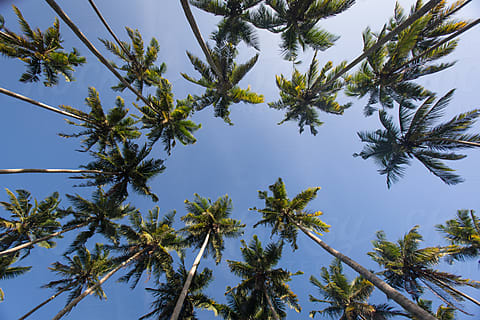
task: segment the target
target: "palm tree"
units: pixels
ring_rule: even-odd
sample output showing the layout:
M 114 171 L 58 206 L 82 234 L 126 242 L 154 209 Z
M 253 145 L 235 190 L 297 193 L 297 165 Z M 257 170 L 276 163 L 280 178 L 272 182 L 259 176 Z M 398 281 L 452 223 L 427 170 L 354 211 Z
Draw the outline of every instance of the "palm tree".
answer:
M 213 105 L 216 117 L 221 117 L 227 123 L 232 124 L 229 115 L 230 113 L 229 108 L 232 103 L 237 103 L 242 102 L 256 104 L 264 102 L 264 97 L 251 91 L 249 86 L 247 89 L 241 89 L 238 84 L 246 74 L 255 64 L 258 58 L 258 54 L 253 57 L 244 64 L 237 65 L 234 61 L 237 54 L 235 45 L 220 38 L 217 38 L 215 47 L 211 53 L 215 65 L 220 71 L 220 76 L 209 66 L 193 55 L 187 52 L 189 58 L 194 67 L 201 75 L 201 79 L 197 80 L 183 73 L 182 76 L 187 80 L 206 88 L 206 92 L 201 97 L 196 97 L 195 106 L 196 110 L 201 110 L 210 105 Z
M 117 46 L 114 42 L 102 39 L 100 40 L 110 52 L 125 62 L 124 66 L 118 67 L 112 63 L 113 66 L 120 70 L 127 72 L 125 79 L 128 83 L 132 85 L 142 94 L 144 86 L 157 86 L 158 80 L 162 78 L 162 74 L 166 72 L 166 64 L 162 63 L 160 66 L 156 66 L 155 63 L 158 57 L 158 53 L 160 48 L 157 40 L 152 38 L 149 45 L 145 48 L 142 36 L 139 31 L 126 27 L 127 33 L 132 43 L 132 46 L 126 42 L 121 41 L 121 46 Z M 121 91 L 125 90 L 126 86 L 122 81 L 121 83 L 111 88 L 117 91 Z
M 108 259 L 109 251 L 105 249 L 102 244 L 97 243 L 92 253 L 84 247 L 77 248 L 76 255 L 72 257 L 64 256 L 67 261 L 66 265 L 57 261 L 49 269 L 63 278 L 50 282 L 41 288 L 54 288 L 55 294 L 38 305 L 20 318 L 18 320 L 24 320 L 36 311 L 60 295 L 65 292 L 70 291 L 66 303 L 67 304 L 80 295 L 83 290 L 96 284 L 101 276 L 107 272 L 113 267 L 111 260 Z M 106 299 L 106 295 L 100 285 L 92 292 L 100 299 Z
M 420 299 L 418 302 L 419 306 L 420 306 L 440 320 L 454 320 L 455 318 L 455 309 L 450 307 L 446 307 L 442 305 L 440 305 L 437 309 L 436 313 L 434 315 L 432 308 L 432 302 L 433 301 Z M 408 315 L 404 315 L 411 319 L 416 320 L 421 320 L 421 319 L 414 316 Z
M 305 125 L 309 126 L 311 134 L 315 135 L 319 132 L 315 128 L 323 124 L 318 118 L 317 110 L 325 112 L 339 115 L 343 114 L 344 110 L 351 106 L 351 102 L 341 106 L 336 100 L 337 93 L 343 86 L 342 81 L 336 80 L 325 88 L 325 84 L 341 69 L 345 67 L 346 62 L 343 62 L 338 66 L 332 69 L 332 63 L 330 60 L 319 73 L 316 57 L 316 51 L 306 75 L 302 74 L 295 68 L 293 72 L 291 80 L 287 80 L 283 75 L 275 77 L 277 86 L 280 90 L 280 100 L 276 102 L 268 103 L 271 108 L 282 110 L 287 109 L 285 117 L 279 124 L 293 120 L 299 123 L 300 133 L 302 133 Z
M 310 0 L 306 1 L 294 0 L 266 0 L 268 7 L 262 4 L 258 10 L 251 14 L 251 22 L 257 27 L 268 30 L 274 33 L 281 33 L 281 47 L 285 59 L 295 61 L 298 53 L 299 46 L 304 50 L 307 45 L 315 50 L 325 50 L 332 46 L 338 37 L 326 31 L 316 27 L 317 23 L 321 20 L 338 14 L 350 8 L 355 2 L 355 0 L 326 0 L 320 1 Z
M 18 58 L 27 64 L 27 71 L 20 76 L 20 81 L 25 82 L 36 82 L 40 80 L 39 76 L 43 73 L 45 79 L 44 86 L 52 86 L 58 84 L 58 75 L 63 75 L 67 81 L 73 81 L 74 79 L 72 75 L 74 68 L 85 63 L 86 59 L 78 54 L 80 53 L 74 48 L 70 53 L 63 51 L 62 42 L 60 35 L 60 27 L 58 19 L 55 19 L 54 24 L 43 32 L 38 28 L 33 30 L 25 19 L 20 11 L 17 7 L 12 6 L 18 18 L 23 35 L 19 35 L 2 26 L 3 31 L 0 31 L 0 53 L 5 56 L 13 58 Z
M 11 265 L 15 263 L 18 259 L 18 253 L 12 255 L 2 256 L 0 258 L 0 280 L 4 280 L 13 278 L 23 274 L 29 271 L 32 267 L 11 267 Z M 4 301 L 5 295 L 2 289 L 0 287 L 0 302 Z
M 73 300 L 51 320 L 58 320 L 80 302 L 82 299 L 96 291 L 101 285 L 122 268 L 128 267 L 131 269 L 118 280 L 126 283 L 133 279 L 132 289 L 136 286 L 143 273 L 147 272 L 154 277 L 157 282 L 163 273 L 172 274 L 173 272 L 171 265 L 172 261 L 172 256 L 168 253 L 172 250 L 179 250 L 181 247 L 181 242 L 172 226 L 174 213 L 165 215 L 161 220 L 158 206 L 149 212 L 148 216 L 145 220 L 137 210 L 129 216 L 130 225 L 122 225 L 120 228 L 121 234 L 125 236 L 127 243 L 114 248 L 122 252 L 121 256 L 112 260 L 119 264 L 91 287 L 87 289 L 80 295 Z
M 86 120 L 80 124 L 69 120 L 65 120 L 70 124 L 85 128 L 86 130 L 73 134 L 60 134 L 60 136 L 68 138 L 86 136 L 82 141 L 84 145 L 84 151 L 90 150 L 94 145 L 98 143 L 100 151 L 104 151 L 107 147 L 111 148 L 116 147 L 117 142 L 125 142 L 129 139 L 133 139 L 138 138 L 141 134 L 135 126 L 134 128 L 135 121 L 131 118 L 127 116 L 129 110 L 124 108 L 124 101 L 121 97 L 117 97 L 114 108 L 110 108 L 106 115 L 103 109 L 98 92 L 95 88 L 90 87 L 88 91 L 88 96 L 85 100 L 91 111 L 86 113 L 69 106 L 62 106 L 62 109 L 70 113 L 77 115 Z
M 313 276 L 310 277 L 310 282 L 317 287 L 324 299 L 318 299 L 310 295 L 310 301 L 329 304 L 324 310 L 310 312 L 310 317 L 314 318 L 316 314 L 329 316 L 334 319 L 340 316 L 339 320 L 382 320 L 399 315 L 404 313 L 394 310 L 386 304 L 374 305 L 368 303 L 368 299 L 373 291 L 374 287 L 372 283 L 361 277 L 357 277 L 350 283 L 343 273 L 343 269 L 340 259 L 334 259 L 328 268 L 322 267 L 321 272 L 322 282 Z
M 201 10 L 223 17 L 223 18 L 218 25 L 218 30 L 215 35 L 227 39 L 228 42 L 236 44 L 243 40 L 247 45 L 259 50 L 259 46 L 258 39 L 252 26 L 249 22 L 250 18 L 250 14 L 248 10 L 253 8 L 258 4 L 262 2 L 262 0 L 223 0 L 219 1 L 213 0 L 191 0 L 190 3 Z
M 441 232 L 444 236 L 452 245 L 448 248 L 448 257 L 453 259 L 462 261 L 468 258 L 473 258 L 480 255 L 480 219 L 475 215 L 473 210 L 457 210 L 457 218 L 446 221 L 445 225 L 441 224 L 436 226 L 437 230 Z
M 354 156 L 361 156 L 364 160 L 373 157 L 382 168 L 378 170 L 380 174 L 386 174 L 388 188 L 402 176 L 405 170 L 404 166 L 410 163 L 410 159 L 415 158 L 421 162 L 428 170 L 447 184 L 456 184 L 462 182 L 462 178 L 451 172 L 455 171 L 447 166 L 440 160 L 461 160 L 467 156 L 453 151 L 470 148 L 480 147 L 480 135 L 467 133 L 480 115 L 480 108 L 456 116 L 446 122 L 436 125 L 435 122 L 441 117 L 453 94 L 453 89 L 435 102 L 435 96 L 428 97 L 415 112 L 400 104 L 399 109 L 399 129 L 394 123 L 392 117 L 388 116 L 382 109 L 379 113 L 380 121 L 385 129 L 372 132 L 363 132 L 357 133 L 361 140 L 367 144 L 360 153 L 355 153 Z
M 202 126 L 188 120 L 193 110 L 194 99 L 190 96 L 183 100 L 177 100 L 176 105 L 173 101 L 172 87 L 170 83 L 167 79 L 161 79 L 157 84 L 156 96 L 149 96 L 150 104 L 142 107 L 137 107 L 142 114 L 141 120 L 143 124 L 143 129 L 149 129 L 150 131 L 147 135 L 152 145 L 160 139 L 162 140 L 165 149 L 170 155 L 172 149 L 176 144 L 177 140 L 184 145 L 193 144 L 197 141 L 192 134 Z
M 459 309 L 456 301 L 467 299 L 480 306 L 480 302 L 457 290 L 454 286 L 467 286 L 475 288 L 480 288 L 480 282 L 475 281 L 463 278 L 457 275 L 432 269 L 439 263 L 440 257 L 444 254 L 442 249 L 438 247 L 433 247 L 419 248 L 419 245 L 423 238 L 418 232 L 418 226 L 415 226 L 401 239 L 396 243 L 387 241 L 385 233 L 382 231 L 377 232 L 377 239 L 373 241 L 374 251 L 368 253 L 372 259 L 385 269 L 380 274 L 385 278 L 387 282 L 395 288 L 404 290 L 409 294 L 417 301 L 423 292 L 424 286 L 430 290 L 443 301 L 453 308 Z
M 168 320 L 173 312 L 177 299 L 181 293 L 184 284 L 188 275 L 188 273 L 182 261 L 182 265 L 178 269 L 172 276 L 167 277 L 166 282 L 161 284 L 156 288 L 147 288 L 146 290 L 154 296 L 155 300 L 151 305 L 153 310 L 138 319 L 145 319 L 153 317 L 158 320 Z M 215 302 L 202 292 L 213 279 L 211 270 L 206 268 L 200 273 L 196 274 L 193 280 L 188 294 L 184 302 L 179 318 L 183 320 L 197 320 L 195 312 L 195 308 L 215 310 Z
M 204 254 L 211 254 L 215 260 L 216 264 L 220 263 L 224 246 L 224 237 L 229 238 L 234 238 L 244 234 L 242 229 L 246 226 L 239 221 L 229 218 L 233 210 L 232 201 L 227 195 L 219 198 L 214 202 L 196 194 L 193 203 L 185 199 L 186 209 L 190 212 L 181 218 L 187 226 L 180 231 L 186 234 L 185 242 L 190 246 L 194 246 L 200 249 L 189 272 L 181 293 L 178 299 L 173 313 L 170 319 L 174 320 L 178 319 L 184 300 L 187 295 L 192 281 L 201 259 Z
M 257 302 L 263 305 L 268 305 L 271 315 L 274 319 L 278 320 L 286 317 L 285 308 L 286 304 L 297 312 L 301 311 L 297 296 L 292 292 L 290 287 L 285 283 L 291 281 L 291 276 L 302 274 L 304 273 L 298 270 L 295 274 L 281 268 L 273 269 L 278 263 L 281 257 L 283 245 L 283 242 L 271 243 L 263 250 L 261 243 L 255 234 L 252 240 L 248 246 L 242 239 L 242 246 L 241 250 L 242 256 L 245 262 L 227 260 L 231 272 L 243 279 L 242 282 L 228 291 L 237 290 L 244 290 L 259 298 Z M 267 312 L 264 312 L 263 319 L 267 318 Z
M 305 209 L 309 202 L 315 198 L 317 193 L 320 188 L 310 188 L 301 192 L 291 200 L 288 197 L 285 185 L 280 177 L 277 182 L 269 187 L 274 196 L 269 196 L 267 191 L 259 191 L 259 198 L 265 200 L 265 209 L 252 208 L 262 214 L 264 218 L 253 226 L 268 225 L 272 227 L 272 234 L 278 234 L 285 240 L 291 244 L 293 249 L 297 249 L 296 240 L 299 229 L 326 251 L 333 256 L 349 266 L 376 287 L 386 294 L 389 299 L 392 299 L 409 312 L 423 319 L 434 320 L 432 316 L 368 270 L 347 256 L 331 247 L 314 234 L 315 233 L 321 236 L 320 232 L 328 231 L 329 226 L 318 218 L 322 213 L 319 211 L 311 213 L 306 211 Z
M 129 183 L 135 192 L 152 197 L 152 201 L 158 201 L 158 197 L 153 193 L 147 183 L 149 179 L 164 171 L 165 167 L 162 159 L 152 159 L 144 160 L 149 155 L 151 148 L 144 145 L 140 150 L 138 145 L 127 140 L 123 145 L 122 151 L 117 147 L 104 153 L 95 153 L 96 160 L 82 167 L 89 170 L 94 170 L 100 173 L 84 174 L 77 179 L 92 179 L 92 180 L 80 186 L 102 186 L 106 184 L 114 184 L 107 193 L 107 196 L 114 196 L 122 199 L 128 195 L 127 187 Z M 104 172 L 109 172 L 113 174 L 104 174 Z
M 259 303 L 261 303 L 261 299 L 257 299 L 256 295 L 249 295 L 247 290 L 232 290 L 231 287 L 227 287 L 226 293 L 227 301 L 227 305 L 219 304 L 217 306 L 218 312 L 223 319 L 228 320 L 250 320 L 263 319 L 268 316 L 263 312 L 263 306 Z
M 0 201 L 0 205 L 4 207 L 6 211 L 11 213 L 10 219 L 0 218 L 0 250 L 1 248 L 0 256 L 17 251 L 24 248 L 27 248 L 25 255 L 28 255 L 33 244 L 37 243 L 41 246 L 47 248 L 51 248 L 55 246 L 55 242 L 44 237 L 61 228 L 61 224 L 58 220 L 61 216 L 57 209 L 59 202 L 59 194 L 56 192 L 40 202 L 34 201 L 34 204 L 31 203 L 31 193 L 25 190 L 16 190 L 17 196 L 7 188 L 6 190 L 11 202 Z M 11 247 L 22 245 L 22 247 L 14 250 Z

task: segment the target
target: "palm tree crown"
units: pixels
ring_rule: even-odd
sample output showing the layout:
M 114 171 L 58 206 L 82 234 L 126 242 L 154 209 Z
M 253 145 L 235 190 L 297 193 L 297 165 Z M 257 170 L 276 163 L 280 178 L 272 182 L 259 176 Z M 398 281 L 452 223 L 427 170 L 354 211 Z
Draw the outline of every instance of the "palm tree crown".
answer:
M 44 82 L 44 86 L 52 86 L 58 84 L 58 74 L 63 75 L 67 81 L 74 81 L 72 74 L 75 67 L 85 63 L 86 59 L 78 54 L 80 53 L 74 48 L 70 54 L 62 50 L 59 21 L 56 18 L 52 27 L 43 32 L 39 29 L 33 30 L 24 18 L 20 11 L 17 7 L 13 6 L 13 9 L 18 17 L 19 23 L 24 35 L 18 35 L 6 28 L 1 24 L 0 38 L 0 53 L 5 56 L 13 58 L 18 58 L 27 64 L 27 71 L 21 75 L 20 81 L 25 82 L 36 82 L 40 80 L 39 75 L 43 74 L 46 78 Z
M 0 257 L 0 280 L 4 280 L 13 278 L 23 274 L 29 271 L 32 267 L 21 267 L 17 266 L 15 267 L 11 267 L 18 259 L 19 253 L 8 255 Z M 2 289 L 0 287 L 0 302 L 4 301 L 5 295 Z

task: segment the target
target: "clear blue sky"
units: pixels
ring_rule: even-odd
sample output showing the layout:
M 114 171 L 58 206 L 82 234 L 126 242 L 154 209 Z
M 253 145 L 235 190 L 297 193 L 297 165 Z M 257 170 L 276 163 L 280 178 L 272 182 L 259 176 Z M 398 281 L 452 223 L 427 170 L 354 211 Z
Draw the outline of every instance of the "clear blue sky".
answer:
M 203 127 L 196 134 L 198 141 L 194 146 L 176 146 L 172 156 L 167 157 L 159 145 L 153 155 L 166 160 L 167 170 L 150 184 L 161 199 L 158 204 L 163 212 L 177 209 L 177 226 L 182 227 L 178 218 L 186 213 L 183 200 L 192 199 L 194 193 L 214 199 L 227 194 L 234 200 L 234 217 L 247 224 L 244 237 L 247 242 L 257 233 L 265 245 L 270 241 L 268 230 L 251 228 L 260 216 L 248 211 L 250 207 L 264 205 L 257 197 L 257 190 L 264 190 L 282 176 L 291 197 L 307 187 L 323 187 L 309 208 L 324 211 L 323 219 L 333 227 L 323 240 L 370 269 L 379 269 L 366 255 L 377 230 L 385 230 L 390 240 L 396 240 L 418 223 L 426 245 L 444 244 L 433 226 L 453 217 L 457 209 L 480 209 L 479 189 L 480 185 L 479 152 L 469 151 L 467 159 L 450 163 L 467 181 L 457 186 L 447 186 L 416 162 L 408 168 L 404 178 L 387 191 L 384 176 L 377 175 L 375 163 L 351 157 L 363 147 L 355 132 L 380 128 L 377 117 L 366 118 L 361 114 L 365 101 L 354 100 L 354 105 L 342 116 L 319 115 L 325 123 L 315 137 L 306 133 L 299 135 L 295 122 L 277 126 L 283 115 L 265 105 L 233 105 L 231 117 L 235 125 L 230 127 L 214 116 L 210 106 L 193 117 Z M 2 116 L 0 120 L 1 145 L 0 168 L 76 168 L 90 160 L 87 154 L 76 152 L 78 140 L 60 138 L 56 133 L 73 131 L 60 116 L 1 95 Z M 178 1 L 145 1 L 98 2 L 99 8 L 121 38 L 125 39 L 124 26 L 139 28 L 146 42 L 154 35 L 160 43 L 160 61 L 168 63 L 167 78 L 172 82 L 176 99 L 182 99 L 189 93 L 201 93 L 201 89 L 182 79 L 180 71 L 197 77 L 185 54 L 186 49 L 202 57 Z M 72 34 L 65 24 L 60 24 L 67 51 L 74 45 L 89 61 L 75 73 L 76 82 L 66 83 L 61 79 L 59 87 L 45 88 L 40 84 L 23 84 L 17 81 L 23 71 L 21 62 L 0 57 L 0 86 L 20 93 L 51 105 L 67 104 L 85 110 L 84 100 L 89 86 L 98 88 L 104 107 L 112 106 L 117 93 L 108 89 L 118 82 Z M 454 67 L 421 80 L 424 85 L 441 95 L 453 88 L 458 88 L 446 116 L 479 107 L 479 76 L 480 29 L 476 28 L 463 35 L 459 47 L 447 60 L 458 60 Z M 378 31 L 393 13 L 394 0 L 359 0 L 348 12 L 321 23 L 323 27 L 341 36 L 334 47 L 319 55 L 319 62 L 351 60 L 362 51 L 361 31 L 367 26 Z M 0 283 L 6 294 L 6 301 L 0 304 L 0 319 L 15 319 L 52 294 L 39 286 L 57 278 L 47 268 L 49 264 L 60 259 L 71 237 L 65 237 L 54 250 L 36 248 L 21 265 L 33 265 L 33 270 L 24 276 Z M 133 292 L 127 285 L 116 283 L 114 276 L 104 287 L 109 300 L 101 301 L 89 296 L 68 315 L 66 319 L 135 319 L 148 312 L 151 298 L 143 287 L 154 286 L 144 278 Z M 307 319 L 309 311 L 322 307 L 308 302 L 308 294 L 318 295 L 307 279 L 312 275 L 319 276 L 320 267 L 329 265 L 332 259 L 304 236 L 299 235 L 299 249 L 293 254 L 287 246 L 279 265 L 292 271 L 302 270 L 306 274 L 296 277 L 291 286 L 301 299 L 302 313 L 289 312 L 289 319 Z M 261 54 L 257 65 L 240 84 L 264 95 L 267 102 L 279 99 L 274 77 L 278 73 L 290 77 L 291 64 L 280 59 L 277 37 L 260 31 Z M 27 189 L 39 200 L 56 191 L 61 192 L 63 206 L 69 206 L 64 194 L 78 193 L 88 197 L 92 190 L 72 187 L 76 183 L 64 175 L 0 175 L 0 201 L 8 200 L 4 189 Z M 216 267 L 210 258 L 203 261 L 200 266 L 213 268 L 215 280 L 208 289 L 209 295 L 223 302 L 225 286 L 237 284 L 239 280 L 229 272 L 226 259 L 240 260 L 240 239 L 227 241 L 223 262 Z M 60 2 L 64 9 L 103 53 L 110 58 L 97 39 L 108 37 L 86 1 L 65 0 Z M 54 14 L 44 1 L 24 0 L 15 2 L 31 25 L 44 29 L 52 23 Z M 451 266 L 442 264 L 441 269 L 479 280 L 480 276 L 476 260 Z M 214 29 L 216 18 L 193 9 L 205 39 Z M 65 303 L 60 297 L 38 312 L 31 319 L 50 319 Z M 0 1 L 0 11 L 10 29 L 19 30 L 8 1 Z M 474 1 L 458 14 L 463 18 L 479 18 L 480 4 Z M 132 196 L 130 202 L 145 212 L 155 205 L 147 198 Z M 256 52 L 242 46 L 239 61 L 244 62 Z M 306 71 L 312 52 L 306 50 L 300 70 Z M 121 94 L 129 107 L 135 99 L 128 91 Z M 467 310 L 479 316 L 480 309 L 466 303 Z M 186 262 L 189 267 L 196 253 L 188 251 Z M 382 294 L 376 292 L 374 301 L 379 303 L 385 300 Z M 210 312 L 200 312 L 201 319 L 213 318 Z M 414 0 L 400 1 L 407 9 Z M 479 291 L 465 290 L 473 296 L 480 297 Z M 355 273 L 344 267 L 351 279 Z M 458 319 L 475 319 L 458 314 Z M 342 97 L 345 102 L 353 99 Z

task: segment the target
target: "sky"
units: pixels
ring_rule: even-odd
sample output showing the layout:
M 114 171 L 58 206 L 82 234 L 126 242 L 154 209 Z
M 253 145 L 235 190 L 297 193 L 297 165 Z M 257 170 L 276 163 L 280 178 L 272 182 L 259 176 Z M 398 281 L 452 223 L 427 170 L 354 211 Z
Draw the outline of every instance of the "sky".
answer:
M 243 238 L 248 243 L 256 233 L 264 245 L 274 240 L 267 229 L 252 227 L 261 217 L 247 209 L 264 205 L 257 195 L 257 190 L 265 190 L 281 176 L 291 197 L 309 187 L 322 187 L 309 209 L 323 211 L 322 219 L 331 226 L 331 231 L 323 236 L 324 241 L 368 268 L 376 271 L 380 268 L 366 255 L 377 230 L 384 230 L 389 240 L 396 241 L 417 224 L 427 246 L 446 244 L 434 226 L 454 217 L 458 209 L 479 209 L 480 153 L 471 149 L 466 159 L 449 163 L 467 181 L 455 186 L 448 186 L 414 161 L 402 179 L 388 190 L 373 161 L 351 157 L 363 147 L 355 132 L 380 128 L 378 117 L 363 117 L 365 101 L 341 96 L 341 102 L 353 101 L 353 106 L 341 116 L 319 114 L 323 125 L 315 137 L 307 131 L 300 135 L 296 123 L 276 124 L 284 118 L 282 112 L 270 109 L 266 103 L 255 105 L 238 104 L 231 107 L 232 127 L 214 116 L 211 106 L 195 114 L 193 120 L 203 126 L 196 134 L 197 144 L 188 146 L 177 145 L 171 156 L 167 156 L 159 144 L 153 151 L 153 157 L 164 159 L 167 169 L 150 183 L 160 200 L 156 205 L 148 198 L 131 194 L 128 201 L 145 213 L 158 204 L 163 212 L 177 209 L 176 227 L 181 228 L 180 217 L 186 214 L 184 199 L 192 200 L 194 192 L 214 200 L 226 194 L 233 199 L 234 217 L 247 225 Z M 76 132 L 61 116 L 5 96 L 0 96 L 2 115 L 0 119 L 1 145 L 0 168 L 76 168 L 92 160 L 88 154 L 75 151 L 79 146 L 79 140 L 61 138 L 57 134 Z M 140 30 L 146 43 L 154 36 L 160 43 L 159 62 L 166 62 L 168 70 L 165 76 L 172 84 L 176 99 L 183 99 L 188 94 L 201 94 L 203 90 L 181 78 L 181 72 L 198 77 L 185 54 L 186 50 L 203 57 L 184 16 L 179 1 L 137 1 L 101 2 L 97 5 L 118 35 L 126 40 L 125 26 Z M 61 30 L 66 51 L 75 46 L 89 62 L 75 71 L 76 82 L 61 81 L 57 87 L 45 88 L 41 83 L 24 84 L 17 81 L 24 69 L 23 62 L 0 57 L 0 86 L 53 106 L 65 104 L 87 111 L 84 102 L 89 86 L 96 87 L 105 108 L 112 106 L 118 93 L 108 89 L 118 82 L 74 35 L 62 21 Z M 457 89 L 444 118 L 479 107 L 478 90 L 480 28 L 475 28 L 462 35 L 458 49 L 445 61 L 457 60 L 454 67 L 422 79 L 421 83 L 441 96 L 453 88 Z M 16 319 L 53 293 L 39 286 L 57 278 L 47 267 L 52 263 L 61 259 L 73 236 L 67 236 L 53 249 L 36 248 L 20 265 L 34 265 L 26 275 L 0 283 L 7 299 L 0 305 L 0 320 Z M 319 24 L 329 31 L 341 36 L 335 46 L 318 55 L 320 66 L 330 60 L 337 64 L 344 60 L 350 61 L 360 54 L 362 49 L 361 32 L 368 26 L 378 31 L 393 13 L 394 0 L 358 0 L 350 10 Z M 89 295 L 65 319 L 135 319 L 147 313 L 152 297 L 143 289 L 154 285 L 144 276 L 136 289 L 130 290 L 128 285 L 115 282 L 118 277 L 112 277 L 104 287 L 108 300 L 103 302 Z M 323 308 L 308 301 L 308 294 L 319 295 L 308 281 L 310 274 L 319 277 L 321 267 L 329 265 L 333 258 L 300 233 L 298 241 L 299 249 L 292 253 L 288 246 L 278 266 L 294 272 L 302 270 L 304 275 L 296 277 L 290 284 L 304 310 L 299 314 L 289 310 L 287 319 L 308 319 L 309 311 Z M 267 103 L 279 99 L 274 76 L 283 74 L 290 79 L 292 64 L 280 58 L 279 37 L 260 30 L 260 57 L 256 65 L 240 84 L 264 95 Z M 35 199 L 43 199 L 55 191 L 61 192 L 62 206 L 69 206 L 66 194 L 79 194 L 88 198 L 93 190 L 73 187 L 76 181 L 65 175 L 31 175 L 0 175 L 0 202 L 8 199 L 5 190 L 27 189 Z M 215 279 L 206 292 L 223 303 L 225 287 L 236 285 L 241 280 L 229 272 L 226 260 L 240 260 L 240 239 L 228 239 L 221 264 L 215 265 L 210 257 L 201 261 L 200 268 L 211 267 Z M 107 58 L 113 59 L 97 39 L 109 37 L 86 1 L 63 0 L 60 4 L 82 31 Z M 55 15 L 45 2 L 32 0 L 15 1 L 30 24 L 44 29 L 51 25 Z M 452 265 L 443 264 L 438 268 L 480 281 L 478 262 L 472 260 Z M 192 8 L 205 40 L 219 19 Z M 50 319 L 63 307 L 65 299 L 58 298 L 37 312 L 31 319 Z M 0 1 L 0 12 L 9 28 L 19 31 L 10 1 Z M 480 3 L 473 1 L 457 15 L 462 18 L 479 18 Z M 470 317 L 457 313 L 457 319 L 475 319 L 480 313 L 480 308 L 465 302 L 465 309 L 477 316 Z M 241 45 L 238 61 L 243 63 L 257 52 Z M 305 73 L 313 53 L 308 50 L 301 54 L 303 63 L 296 67 Z M 126 91 L 120 94 L 134 113 L 135 96 Z M 385 303 L 385 296 L 375 291 L 372 302 Z M 187 251 L 186 265 L 191 266 L 196 251 Z M 210 311 L 200 311 L 199 319 L 213 319 Z M 480 292 L 465 289 L 473 297 L 480 298 Z M 356 274 L 345 266 L 345 271 L 351 280 Z M 100 236 L 87 244 L 92 249 L 95 241 L 105 241 Z M 399 1 L 408 9 L 414 0 Z M 0 217 L 7 214 L 0 208 Z M 478 123 L 474 132 L 480 131 Z

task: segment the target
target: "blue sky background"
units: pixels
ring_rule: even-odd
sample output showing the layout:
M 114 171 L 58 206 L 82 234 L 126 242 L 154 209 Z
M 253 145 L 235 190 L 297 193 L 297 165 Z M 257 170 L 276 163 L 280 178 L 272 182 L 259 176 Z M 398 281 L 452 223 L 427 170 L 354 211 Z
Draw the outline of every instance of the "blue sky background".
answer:
M 309 208 L 324 211 L 323 220 L 332 226 L 330 232 L 323 237 L 326 242 L 370 269 L 379 270 L 376 264 L 366 255 L 377 230 L 384 230 L 390 240 L 397 240 L 418 223 L 426 245 L 445 244 L 433 226 L 453 218 L 457 209 L 479 209 L 479 151 L 467 151 L 468 158 L 450 163 L 467 181 L 456 186 L 447 186 L 416 162 L 409 167 L 404 178 L 387 190 L 384 176 L 377 175 L 375 163 L 351 157 L 363 147 L 355 132 L 380 128 L 377 116 L 365 118 L 362 114 L 365 101 L 342 97 L 342 102 L 353 101 L 354 105 L 341 116 L 321 114 L 320 119 L 325 122 L 315 137 L 306 133 L 299 135 L 296 123 L 276 124 L 284 118 L 282 112 L 270 109 L 265 105 L 233 105 L 231 118 L 235 125 L 229 126 L 214 116 L 211 107 L 194 115 L 194 121 L 203 125 L 196 135 L 198 142 L 192 146 L 177 146 L 169 158 L 158 144 L 152 155 L 166 160 L 167 170 L 151 182 L 152 189 L 161 197 L 158 204 L 163 212 L 177 209 L 177 227 L 182 227 L 179 218 L 185 214 L 184 199 L 193 199 L 194 193 L 215 199 L 227 193 L 234 201 L 234 217 L 247 224 L 243 238 L 247 243 L 256 233 L 265 245 L 270 241 L 268 229 L 251 227 L 261 217 L 247 209 L 264 205 L 257 197 L 257 190 L 265 190 L 281 176 L 291 197 L 307 187 L 323 187 Z M 80 141 L 58 137 L 59 132 L 75 132 L 60 116 L 6 96 L 0 96 L 1 168 L 77 168 L 91 160 L 88 154 L 76 152 Z M 99 1 L 97 5 L 118 35 L 125 40 L 124 26 L 140 29 L 146 43 L 155 36 L 160 44 L 159 62 L 167 62 L 168 71 L 165 76 L 172 82 L 176 99 L 182 99 L 188 94 L 201 94 L 202 90 L 182 78 L 180 72 L 197 77 L 185 54 L 186 50 L 203 57 L 183 14 L 179 1 Z M 0 57 L 0 86 L 54 106 L 65 104 L 86 110 L 84 102 L 89 85 L 98 89 L 104 108 L 112 106 L 118 93 L 108 89 L 118 82 L 74 36 L 62 21 L 61 29 L 67 51 L 74 45 L 89 62 L 76 70 L 76 81 L 48 89 L 39 84 L 24 84 L 17 81 L 24 69 L 22 62 Z M 423 79 L 422 84 L 441 95 L 453 88 L 457 90 L 444 118 L 479 107 L 478 90 L 480 28 L 475 28 L 463 35 L 459 47 L 447 60 L 458 60 L 454 67 Z M 32 271 L 21 277 L 0 283 L 6 294 L 6 301 L 0 304 L 0 319 L 15 319 L 51 295 L 51 291 L 39 287 L 57 278 L 46 267 L 60 259 L 73 236 L 66 236 L 53 251 L 37 247 L 20 265 L 33 265 Z M 393 13 L 394 0 L 359 0 L 350 10 L 320 24 L 326 29 L 341 36 L 334 47 L 318 56 L 321 65 L 330 60 L 336 63 L 355 58 L 362 50 L 361 33 L 367 25 L 378 31 Z M 148 312 L 151 298 L 144 288 L 154 285 L 144 277 L 133 292 L 127 285 L 114 282 L 119 276 L 115 276 L 103 287 L 109 299 L 103 302 L 91 296 L 86 298 L 65 319 L 135 319 Z M 333 258 L 301 234 L 298 240 L 300 249 L 293 253 L 287 246 L 279 266 L 294 272 L 300 269 L 306 273 L 290 283 L 303 308 L 302 313 L 288 312 L 288 319 L 307 319 L 309 311 L 323 307 L 308 302 L 308 294 L 319 296 L 307 279 L 312 275 L 319 277 L 320 267 L 329 265 Z M 289 79 L 292 65 L 281 59 L 277 36 L 260 31 L 261 55 L 256 65 L 240 84 L 264 95 L 267 102 L 279 99 L 274 77 L 282 73 Z M 64 195 L 77 193 L 89 198 L 92 189 L 72 187 L 76 183 L 65 175 L 2 175 L 0 179 L 0 201 L 7 201 L 7 196 L 3 189 L 28 189 L 36 199 L 42 199 L 56 191 L 61 193 L 63 207 L 70 205 Z M 223 262 L 216 266 L 210 258 L 203 260 L 199 268 L 212 267 L 215 279 L 206 292 L 223 303 L 225 287 L 236 285 L 240 280 L 229 272 L 226 259 L 240 260 L 240 239 L 227 240 Z M 82 31 L 108 58 L 112 58 L 96 39 L 108 37 L 86 1 L 65 0 L 59 3 Z M 55 18 L 52 11 L 43 1 L 23 0 L 15 2 L 31 25 L 45 30 Z M 470 261 L 451 265 L 442 264 L 440 269 L 480 280 L 478 262 Z M 64 300 L 60 297 L 37 312 L 31 319 L 50 319 L 64 306 Z M 217 18 L 193 9 L 204 38 L 214 29 Z M 19 30 L 8 1 L 0 1 L 0 11 L 10 29 Z M 480 3 L 473 1 L 457 15 L 463 18 L 479 18 Z M 156 205 L 147 198 L 131 194 L 129 201 L 144 212 Z M 243 62 L 255 54 L 255 50 L 241 46 L 238 61 Z M 466 309 L 477 316 L 471 317 L 457 314 L 458 319 L 476 319 L 480 313 L 479 308 L 465 302 Z M 305 72 L 313 52 L 308 50 L 301 56 L 304 63 L 297 67 Z M 126 90 L 121 95 L 129 107 L 136 98 Z M 197 252 L 187 251 L 186 266 L 190 266 Z M 372 301 L 380 303 L 385 301 L 384 295 L 376 292 Z M 201 320 L 213 318 L 211 312 L 199 312 Z M 478 290 L 464 290 L 474 297 L 480 298 Z M 415 1 L 400 1 L 406 9 Z M 355 273 L 345 266 L 346 273 L 353 279 Z M 99 237 L 89 243 L 90 247 L 103 238 Z

